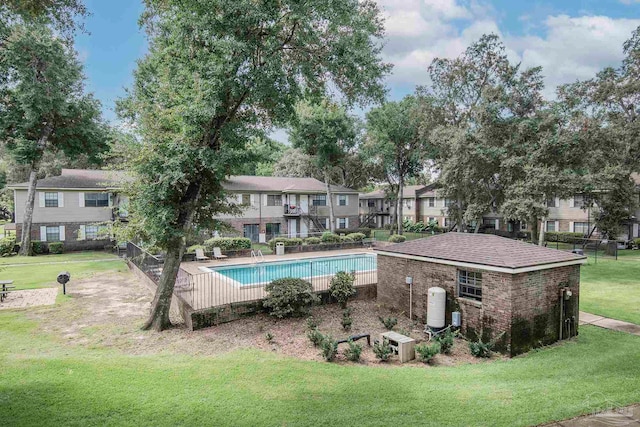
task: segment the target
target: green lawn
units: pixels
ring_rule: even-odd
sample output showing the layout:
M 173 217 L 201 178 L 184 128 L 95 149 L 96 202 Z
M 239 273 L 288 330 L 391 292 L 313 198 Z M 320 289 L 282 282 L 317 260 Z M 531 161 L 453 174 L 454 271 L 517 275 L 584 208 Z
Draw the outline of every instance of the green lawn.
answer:
M 390 234 L 390 230 L 373 230 L 371 236 L 373 238 L 379 241 L 388 241 Z M 407 240 L 412 240 L 429 237 L 431 236 L 431 234 L 425 233 L 403 232 L 403 234 Z
M 95 260 L 119 259 L 118 257 L 112 253 L 96 251 L 88 251 L 84 252 L 75 252 L 60 254 L 52 254 L 27 257 L 20 256 L 2 257 L 0 259 L 0 265 L 15 264 L 51 263 L 56 262 L 73 262 Z
M 640 324 L 640 251 L 619 251 L 618 261 L 611 258 L 599 258 L 595 264 L 593 257 L 589 257 L 589 263 L 581 267 L 580 309 L 587 312 L 630 322 Z
M 98 252 L 72 253 L 72 254 L 51 255 L 32 257 L 20 257 L 0 258 L 0 280 L 14 280 L 15 289 L 29 289 L 57 285 L 56 279 L 58 274 L 63 271 L 68 271 L 71 275 L 71 280 L 88 277 L 96 273 L 112 271 L 127 271 L 126 263 L 112 255 Z M 64 264 L 53 264 L 31 265 L 35 262 L 45 262 L 45 260 L 58 261 L 68 261 Z M 12 260 L 11 264 L 23 264 L 16 266 L 6 266 L 8 260 Z M 86 261 L 90 259 L 99 261 Z

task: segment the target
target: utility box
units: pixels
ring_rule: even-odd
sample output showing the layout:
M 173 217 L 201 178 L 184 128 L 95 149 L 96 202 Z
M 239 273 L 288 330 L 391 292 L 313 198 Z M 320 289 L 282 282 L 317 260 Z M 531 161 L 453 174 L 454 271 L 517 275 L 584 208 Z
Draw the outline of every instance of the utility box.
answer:
M 276 245 L 276 255 L 280 256 L 285 254 L 285 246 L 283 242 L 277 242 Z
M 392 331 L 388 331 L 381 334 L 381 340 L 387 339 L 391 347 L 395 354 L 397 354 L 401 363 L 404 363 L 409 361 L 415 359 L 415 340 L 411 338 Z

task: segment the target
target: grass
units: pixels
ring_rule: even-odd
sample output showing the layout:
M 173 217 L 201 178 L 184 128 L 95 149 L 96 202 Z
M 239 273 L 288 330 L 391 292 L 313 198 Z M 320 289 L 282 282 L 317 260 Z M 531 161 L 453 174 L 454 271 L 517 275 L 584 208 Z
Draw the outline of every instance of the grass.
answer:
M 589 327 L 583 328 L 577 340 L 507 361 L 488 364 L 433 368 L 381 368 L 295 360 L 256 350 L 235 351 L 219 357 L 171 355 L 130 356 L 111 350 L 68 347 L 38 330 L 38 325 L 18 313 L 0 313 L 0 331 L 4 339 L 0 354 L 3 368 L 0 374 L 1 425 L 219 425 L 340 425 L 357 423 L 361 425 L 388 425 L 389 420 L 402 425 L 531 425 L 588 413 L 614 402 L 622 405 L 640 401 L 640 390 L 635 386 L 640 375 L 640 337 Z
M 630 322 L 640 325 L 640 251 L 625 250 L 619 252 L 618 260 L 610 258 L 599 258 L 595 264 L 593 257 L 589 257 L 589 263 L 581 267 L 580 309 L 587 312 Z
M 60 254 L 52 254 L 27 257 L 20 256 L 4 257 L 0 258 L 0 265 L 15 264 L 51 263 L 56 262 L 72 262 L 96 260 L 118 259 L 116 255 L 107 252 L 91 251 L 84 252 L 75 252 Z
M 376 239 L 378 241 L 388 241 L 390 234 L 390 230 L 373 230 L 371 236 L 371 237 Z M 429 233 L 402 232 L 406 239 L 407 240 L 412 240 L 429 237 L 432 235 Z
M 22 265 L 12 266 L 0 265 L 0 280 L 14 280 L 14 286 L 18 289 L 32 289 L 57 285 L 56 279 L 58 274 L 63 271 L 68 271 L 71 275 L 71 287 L 75 279 L 85 278 L 97 273 L 113 271 L 127 271 L 126 265 L 122 260 L 116 259 L 112 255 L 96 252 L 88 252 L 84 253 L 53 255 L 30 257 L 22 257 L 0 258 L 0 261 L 12 260 Z M 32 265 L 33 263 L 43 259 L 70 262 L 66 264 L 52 264 Z M 87 261 L 87 259 L 96 259 L 99 261 Z

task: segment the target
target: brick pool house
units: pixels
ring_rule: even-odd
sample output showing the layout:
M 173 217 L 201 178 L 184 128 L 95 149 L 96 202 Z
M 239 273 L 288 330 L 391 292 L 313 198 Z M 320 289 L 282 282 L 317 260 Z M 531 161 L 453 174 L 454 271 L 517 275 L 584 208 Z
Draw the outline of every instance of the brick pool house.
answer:
M 411 311 L 413 319 L 426 319 L 428 305 L 427 300 L 428 288 L 441 287 L 446 291 L 445 325 L 452 323 L 452 312 L 461 312 L 461 332 L 471 339 L 476 339 L 476 332 L 486 340 L 497 338 L 496 349 L 512 356 L 523 353 L 533 348 L 555 342 L 577 334 L 580 272 L 580 265 L 586 262 L 587 257 L 493 235 L 452 232 L 384 247 L 377 249 L 378 271 L 377 300 L 384 306 L 402 311 L 408 316 Z M 408 277 L 412 277 L 413 285 L 408 285 Z

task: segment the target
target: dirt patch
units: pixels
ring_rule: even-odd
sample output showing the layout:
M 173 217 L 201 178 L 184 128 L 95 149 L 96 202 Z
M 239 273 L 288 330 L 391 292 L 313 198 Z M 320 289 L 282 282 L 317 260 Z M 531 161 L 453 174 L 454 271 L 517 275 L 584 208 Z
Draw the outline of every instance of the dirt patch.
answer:
M 306 335 L 307 331 L 306 318 L 277 320 L 268 315 L 262 314 L 209 328 L 191 332 L 179 324 L 173 329 L 160 333 L 142 331 L 140 328 L 146 318 L 153 294 L 131 274 L 125 273 L 109 273 L 74 282 L 67 287 L 68 300 L 55 306 L 31 311 L 28 315 L 38 321 L 44 331 L 52 333 L 69 345 L 96 346 L 113 348 L 128 354 L 155 354 L 159 353 L 205 355 L 213 355 L 243 348 L 256 348 L 307 360 L 322 360 L 319 349 L 312 346 Z M 313 317 L 319 321 L 319 331 L 340 340 L 356 334 L 369 333 L 373 342 L 385 328 L 378 317 L 394 317 L 399 320 L 394 330 L 422 341 L 426 337 L 422 330 L 422 325 L 412 323 L 403 313 L 395 313 L 378 306 L 375 301 L 354 301 L 349 304 L 352 310 L 353 325 L 350 331 L 344 331 L 341 325 L 342 309 L 336 304 L 315 307 L 312 311 Z M 430 366 L 445 366 L 466 363 L 482 363 L 487 361 L 470 356 L 466 341 L 457 338 L 451 355 L 437 355 L 430 365 L 412 361 L 408 365 Z M 362 363 L 387 366 L 399 365 L 399 361 L 393 359 L 388 363 L 380 363 L 365 340 L 359 340 L 363 346 Z M 338 362 L 347 363 L 341 353 L 348 345 L 340 344 Z M 266 338 L 268 332 L 274 339 L 269 343 Z M 503 357 L 496 354 L 492 360 Z

